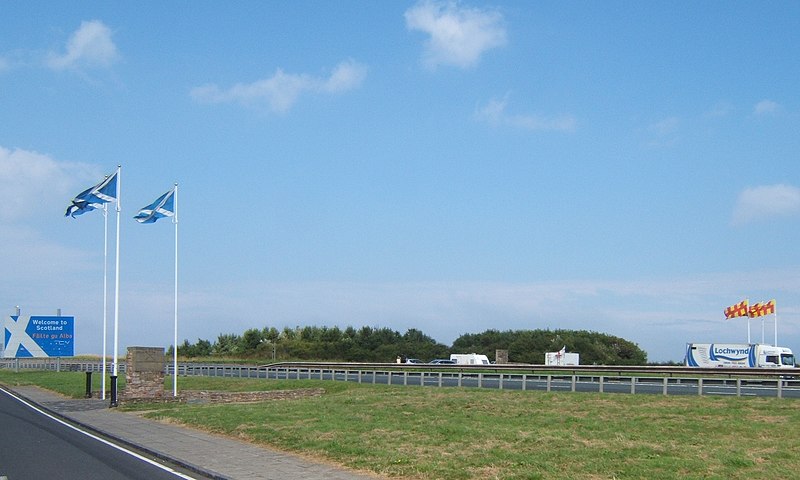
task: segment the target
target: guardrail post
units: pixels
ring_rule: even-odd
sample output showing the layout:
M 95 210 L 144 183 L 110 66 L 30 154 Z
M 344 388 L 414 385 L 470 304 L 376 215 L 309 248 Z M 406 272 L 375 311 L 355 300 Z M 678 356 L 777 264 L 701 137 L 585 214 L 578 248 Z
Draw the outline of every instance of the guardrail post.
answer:
M 573 374 L 571 378 L 571 391 L 574 392 L 576 391 L 576 387 L 577 379 L 576 375 Z
M 547 378 L 546 387 L 546 391 L 549 392 L 551 391 L 551 387 L 552 375 L 549 375 L 548 373 Z
M 605 376 L 601 375 L 599 377 L 599 393 L 603 393 L 604 391 L 604 377 Z
M 523 374 L 522 377 L 522 390 L 525 391 L 527 390 L 527 374 Z
M 698 380 L 698 395 L 701 396 L 703 395 L 703 380 L 704 379 L 700 378 Z
M 635 377 L 631 377 L 631 394 L 635 394 L 636 390 L 636 377 L 634 376 Z
M 736 378 L 736 395 L 737 397 L 741 396 L 741 379 Z
M 668 377 L 664 377 L 663 380 L 663 388 L 662 392 L 664 396 L 668 395 Z
M 776 379 L 777 383 L 777 396 L 778 398 L 782 398 L 782 390 L 783 384 L 783 380 L 780 376 Z

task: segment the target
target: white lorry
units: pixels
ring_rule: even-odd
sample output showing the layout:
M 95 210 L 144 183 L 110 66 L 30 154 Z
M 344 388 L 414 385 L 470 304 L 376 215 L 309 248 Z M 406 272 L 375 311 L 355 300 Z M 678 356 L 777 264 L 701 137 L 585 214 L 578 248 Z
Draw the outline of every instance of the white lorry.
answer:
M 455 361 L 456 364 L 461 365 L 489 365 L 490 361 L 486 355 L 473 353 L 469 354 L 450 354 L 450 360 Z
M 795 358 L 790 348 L 758 344 L 724 344 L 688 343 L 686 348 L 685 365 L 690 367 L 711 368 L 717 367 L 740 368 L 778 368 L 782 369 L 795 368 Z
M 579 366 L 579 353 L 569 352 L 563 350 L 556 352 L 545 352 L 545 366 Z

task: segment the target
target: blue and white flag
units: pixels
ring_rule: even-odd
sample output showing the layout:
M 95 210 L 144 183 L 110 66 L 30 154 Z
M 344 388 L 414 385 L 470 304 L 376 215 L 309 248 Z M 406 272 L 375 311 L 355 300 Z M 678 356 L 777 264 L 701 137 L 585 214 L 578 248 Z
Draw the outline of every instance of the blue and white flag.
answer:
M 141 209 L 134 218 L 136 220 L 140 223 L 153 223 L 159 219 L 165 217 L 172 217 L 175 213 L 174 203 L 175 197 L 175 189 L 173 189 L 164 194 L 149 205 Z
M 74 217 L 101 207 L 106 203 L 117 200 L 117 182 L 119 169 L 115 173 L 107 177 L 100 183 L 78 194 L 67 208 L 65 215 Z

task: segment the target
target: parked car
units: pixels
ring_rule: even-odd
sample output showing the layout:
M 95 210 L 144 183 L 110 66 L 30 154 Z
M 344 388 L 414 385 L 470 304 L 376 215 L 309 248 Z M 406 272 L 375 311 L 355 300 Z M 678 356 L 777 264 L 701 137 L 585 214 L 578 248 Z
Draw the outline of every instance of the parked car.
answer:
M 430 364 L 443 365 L 453 365 L 457 363 L 453 360 L 447 359 L 434 359 L 429 362 Z
M 405 362 L 407 364 L 421 364 L 426 363 L 422 361 L 422 360 L 414 358 L 407 358 Z

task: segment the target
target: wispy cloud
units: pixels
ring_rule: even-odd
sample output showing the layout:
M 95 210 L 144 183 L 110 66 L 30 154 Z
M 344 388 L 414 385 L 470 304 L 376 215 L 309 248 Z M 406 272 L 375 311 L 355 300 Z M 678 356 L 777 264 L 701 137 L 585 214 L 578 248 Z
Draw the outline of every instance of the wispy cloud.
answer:
M 119 53 L 112 39 L 112 31 L 104 24 L 98 20 L 83 21 L 77 31 L 72 34 L 67 43 L 65 53 L 59 53 L 51 52 L 46 59 L 46 65 L 54 70 L 77 69 L 88 67 L 107 67 L 114 63 L 119 57 Z
M 648 129 L 653 133 L 660 137 L 663 137 L 674 134 L 678 131 L 680 124 L 679 118 L 675 117 L 668 117 L 650 125 Z
M 705 112 L 704 116 L 710 118 L 717 118 L 726 117 L 731 114 L 734 109 L 733 105 L 728 102 L 719 102 L 714 105 Z
M 645 142 L 648 147 L 658 148 L 662 148 L 674 146 L 678 140 L 681 127 L 681 118 L 674 116 L 670 116 L 654 122 L 647 125 L 644 131 L 646 136 Z
M 575 130 L 577 123 L 576 119 L 570 115 L 546 116 L 530 114 L 524 115 L 507 113 L 508 97 L 502 99 L 492 99 L 486 105 L 478 107 L 474 114 L 474 118 L 478 121 L 482 121 L 494 126 L 504 126 L 532 131 L 553 131 L 570 132 Z
M 316 77 L 305 74 L 288 74 L 279 68 L 272 76 L 247 84 L 239 83 L 227 89 L 223 89 L 214 84 L 205 85 L 192 89 L 190 94 L 195 100 L 210 103 L 237 103 L 247 106 L 260 105 L 266 103 L 273 112 L 283 113 L 289 110 L 303 93 L 334 94 L 342 93 L 359 87 L 366 76 L 367 67 L 354 61 L 350 60 L 339 64 L 328 77 Z
M 800 189 L 791 185 L 778 184 L 776 185 L 760 186 L 747 188 L 740 193 L 733 212 L 732 225 L 740 226 L 768 218 L 800 214 Z
M 507 38 L 502 15 L 497 12 L 464 7 L 455 2 L 421 1 L 404 13 L 407 29 L 421 31 L 431 36 L 426 42 L 423 62 L 427 66 L 433 68 L 440 65 L 448 65 L 464 68 L 475 66 L 484 52 L 506 44 Z
M 760 116 L 767 115 L 771 115 L 777 113 L 780 109 L 780 105 L 773 101 L 766 99 L 757 103 L 754 107 L 753 111 L 755 115 Z

